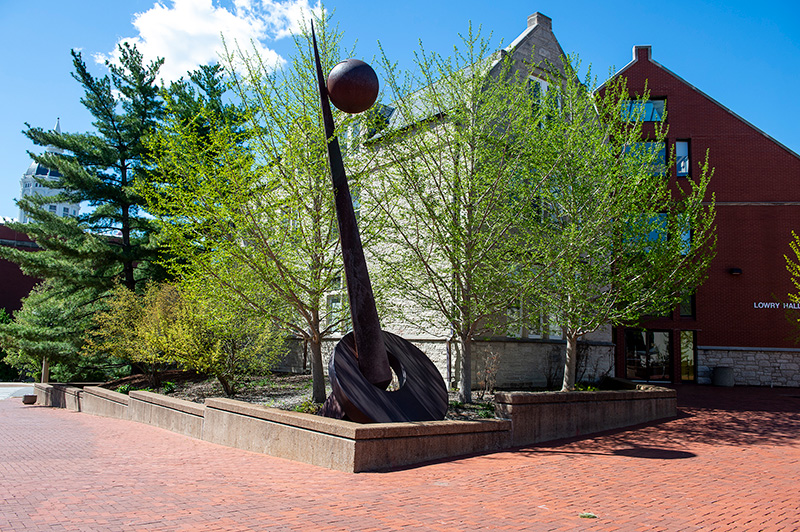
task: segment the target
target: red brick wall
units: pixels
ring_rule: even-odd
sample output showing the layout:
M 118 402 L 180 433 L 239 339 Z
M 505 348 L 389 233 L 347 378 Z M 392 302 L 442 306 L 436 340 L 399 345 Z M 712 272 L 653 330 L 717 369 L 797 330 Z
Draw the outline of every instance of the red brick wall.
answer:
M 24 275 L 16 263 L 0 259 L 0 308 L 5 308 L 10 313 L 21 308 L 21 301 L 40 280 Z M 9 242 L 16 243 L 20 249 L 33 249 L 23 244 L 32 242 L 25 234 L 13 231 L 0 223 L 0 240 L 3 245 L 9 245 Z
M 646 81 L 652 98 L 667 97 L 668 150 L 673 149 L 675 140 L 690 139 L 691 172 L 695 175 L 698 163 L 709 150 L 709 161 L 715 172 L 709 188 L 717 203 L 717 255 L 710 268 L 707 281 L 696 293 L 696 320 L 659 320 L 651 324 L 651 328 L 698 329 L 697 344 L 703 346 L 769 347 L 795 348 L 795 328 L 787 321 L 785 309 L 754 308 L 754 304 L 787 301 L 787 295 L 793 288 L 786 271 L 784 255 L 790 253 L 791 230 L 800 231 L 800 157 L 784 147 L 675 75 L 648 59 L 647 49 L 638 48 L 638 60 L 622 71 L 632 92 L 642 92 Z M 732 268 L 740 268 L 743 274 L 735 276 L 728 272 Z M 677 179 L 672 167 L 672 180 Z

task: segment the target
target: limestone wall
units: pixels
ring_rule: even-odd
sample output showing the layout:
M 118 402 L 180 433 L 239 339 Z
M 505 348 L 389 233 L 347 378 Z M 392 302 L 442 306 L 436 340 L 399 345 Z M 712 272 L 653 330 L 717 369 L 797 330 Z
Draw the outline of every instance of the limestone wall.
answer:
M 714 367 L 733 367 L 735 385 L 762 386 L 800 387 L 800 351 L 787 351 L 767 349 L 754 349 L 750 350 L 738 348 L 698 347 L 698 384 L 710 384 Z
M 476 341 L 472 362 L 473 389 L 478 392 L 495 388 L 507 389 L 522 388 L 551 388 L 559 386 L 563 378 L 565 342 L 561 340 L 500 339 L 488 341 Z M 579 343 L 579 356 L 576 382 L 595 382 L 606 376 L 613 375 L 613 343 L 600 341 Z M 441 338 L 409 337 L 410 341 L 425 353 L 439 370 L 449 387 L 456 387 L 459 379 L 460 353 L 456 344 L 451 344 L 449 356 L 447 341 Z M 280 371 L 295 372 L 310 371 L 310 349 L 304 366 L 303 341 L 296 341 L 291 351 L 275 369 Z M 333 337 L 323 343 L 323 359 L 326 373 L 330 355 L 339 338 Z

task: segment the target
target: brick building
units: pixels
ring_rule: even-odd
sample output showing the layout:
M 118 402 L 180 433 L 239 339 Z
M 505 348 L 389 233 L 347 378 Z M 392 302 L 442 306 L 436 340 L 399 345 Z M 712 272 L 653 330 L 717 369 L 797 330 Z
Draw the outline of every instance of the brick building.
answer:
M 25 275 L 17 264 L 0 258 L 0 307 L 6 310 L 9 314 L 21 308 L 21 301 L 40 280 Z M 0 246 L 12 247 L 25 250 L 35 250 L 38 246 L 23 233 L 14 231 L 0 222 Z
M 786 319 L 795 311 L 786 296 L 793 288 L 786 270 L 784 254 L 790 254 L 791 230 L 800 230 L 800 156 L 784 146 L 652 59 L 651 46 L 636 46 L 632 61 L 616 75 L 626 77 L 630 92 L 642 94 L 646 82 L 650 94 L 646 112 L 651 120 L 665 119 L 669 127 L 665 151 L 676 153 L 676 163 L 668 172 L 672 180 L 691 179 L 708 150 L 710 166 L 716 170 L 709 186 L 716 199 L 717 255 L 711 265 L 706 282 L 670 316 L 649 320 L 643 324 L 646 330 L 620 329 L 614 330 L 615 370 L 617 376 L 644 380 L 679 382 L 684 381 L 711 382 L 715 368 L 733 368 L 717 370 L 718 379 L 732 374 L 736 384 L 800 386 L 800 350 L 796 342 L 799 330 Z

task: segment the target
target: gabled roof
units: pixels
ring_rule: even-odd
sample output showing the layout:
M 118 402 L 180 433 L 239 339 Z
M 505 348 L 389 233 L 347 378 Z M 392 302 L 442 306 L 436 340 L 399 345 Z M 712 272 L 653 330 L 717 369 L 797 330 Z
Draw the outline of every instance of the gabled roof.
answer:
M 490 74 L 498 66 L 505 55 L 511 55 L 515 62 L 519 60 L 538 65 L 548 62 L 563 72 L 562 58 L 566 56 L 552 31 L 552 19 L 541 13 L 537 12 L 527 17 L 527 28 L 508 46 L 462 69 L 458 72 L 467 78 L 476 75 L 484 76 Z M 434 118 L 440 111 L 428 108 L 425 103 L 428 94 L 436 89 L 440 82 L 435 82 L 406 96 L 404 106 L 411 116 L 406 116 L 399 111 L 399 106 L 394 102 L 388 106 L 389 119 L 388 128 L 394 130 L 402 129 L 424 120 Z
M 624 75 L 626 71 L 632 68 L 641 61 L 647 61 L 679 81 L 686 86 L 749 127 L 756 131 L 794 156 L 800 159 L 800 155 L 789 148 L 725 106 L 681 77 L 659 63 L 652 59 L 652 45 L 638 45 L 633 47 L 633 59 L 611 78 L 612 79 Z M 606 81 L 596 89 L 600 90 L 605 86 L 608 81 Z

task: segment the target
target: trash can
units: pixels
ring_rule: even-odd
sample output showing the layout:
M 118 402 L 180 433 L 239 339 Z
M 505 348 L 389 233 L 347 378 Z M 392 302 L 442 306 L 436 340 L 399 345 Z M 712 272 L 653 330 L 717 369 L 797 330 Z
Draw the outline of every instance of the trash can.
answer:
M 730 387 L 734 386 L 734 376 L 732 367 L 714 367 L 713 369 L 712 384 L 715 386 L 719 386 Z

